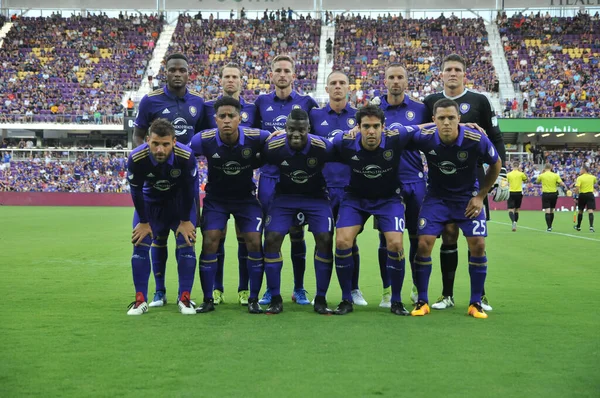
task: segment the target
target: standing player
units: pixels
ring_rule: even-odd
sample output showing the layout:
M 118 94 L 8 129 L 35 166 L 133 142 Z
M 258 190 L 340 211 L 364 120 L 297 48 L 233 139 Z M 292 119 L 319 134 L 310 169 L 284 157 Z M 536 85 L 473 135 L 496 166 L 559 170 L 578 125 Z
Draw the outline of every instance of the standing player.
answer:
M 333 268 L 332 242 L 334 221 L 327 195 L 325 179 L 322 173 L 323 166 L 333 158 L 331 144 L 323 139 L 308 133 L 310 128 L 308 114 L 300 109 L 294 109 L 286 119 L 286 136 L 278 137 L 268 142 L 262 152 L 262 156 L 266 162 L 278 166 L 280 173 L 279 181 L 276 186 L 273 201 L 269 209 L 265 224 L 265 271 L 268 287 L 271 294 L 271 302 L 266 310 L 266 314 L 277 314 L 283 311 L 283 301 L 280 293 L 281 275 L 283 260 L 280 252 L 284 237 L 295 222 L 297 214 L 303 214 L 315 239 L 316 247 L 314 262 L 317 284 L 314 306 L 315 313 L 324 314 L 332 314 L 327 307 L 326 296 Z
M 151 122 L 158 118 L 164 118 L 170 121 L 175 129 L 177 141 L 181 144 L 188 145 L 196 132 L 201 130 L 204 111 L 204 102 L 199 93 L 187 89 L 188 75 L 188 61 L 184 54 L 175 53 L 166 57 L 166 77 L 167 83 L 164 87 L 151 92 L 143 97 L 139 105 L 138 112 L 134 125 L 134 145 L 139 146 L 144 142 Z M 156 288 L 153 300 L 148 306 L 152 307 L 159 307 L 167 304 L 165 282 L 165 274 L 168 255 L 167 242 L 167 236 L 155 235 L 153 239 L 151 251 L 152 265 L 156 284 Z M 196 198 L 199 198 L 199 180 L 196 189 Z
M 258 117 L 257 124 L 260 128 L 271 132 L 284 129 L 287 117 L 293 109 L 301 109 L 307 112 L 319 106 L 312 97 L 299 94 L 292 89 L 295 78 L 295 64 L 292 58 L 286 55 L 277 55 L 271 63 L 271 70 L 269 74 L 271 81 L 275 86 L 275 91 L 268 94 L 260 95 L 255 102 Z M 306 298 L 306 292 L 304 288 L 304 280 L 306 248 L 302 226 L 294 226 L 290 232 L 292 262 L 294 274 L 294 292 L 292 298 L 299 304 L 307 305 L 311 302 Z M 266 215 L 274 194 L 274 190 L 279 176 L 278 166 L 266 164 L 261 169 L 258 192 L 258 197 L 265 215 Z M 270 293 L 268 289 L 261 300 L 260 304 L 270 304 Z
M 408 86 L 407 73 L 405 68 L 397 63 L 392 63 L 386 68 L 384 83 L 387 89 L 387 94 L 378 98 L 379 105 L 385 115 L 385 125 L 387 129 L 393 130 L 399 127 L 430 122 L 426 106 L 421 102 L 411 99 L 405 92 Z M 420 152 L 405 150 L 401 156 L 398 177 L 400 182 L 405 209 L 406 230 L 408 230 L 410 243 L 409 257 L 414 284 L 414 259 L 417 249 L 417 222 L 420 209 L 426 189 L 426 183 L 423 163 Z M 384 234 L 380 232 L 380 243 L 378 256 L 381 275 L 384 286 L 380 307 L 390 308 L 390 282 L 386 271 L 387 257 L 387 246 Z M 416 288 L 413 284 L 412 300 L 416 303 Z
M 327 78 L 326 92 L 329 96 L 329 102 L 324 108 L 313 108 L 310 113 L 310 125 L 313 134 L 323 137 L 328 137 L 352 129 L 356 126 L 355 115 L 357 111 L 348 101 L 349 79 L 342 71 L 332 71 Z M 334 220 L 337 220 L 339 208 L 344 193 L 344 189 L 350 182 L 350 166 L 337 162 L 328 162 L 323 170 Z M 355 242 L 353 246 L 354 271 L 352 282 L 352 299 L 354 304 L 364 306 L 368 304 L 364 298 L 358 284 L 360 265 L 360 259 L 358 247 Z
M 536 183 L 542 183 L 542 208 L 545 212 L 545 218 L 548 232 L 552 232 L 552 226 L 554 218 L 554 209 L 555 209 L 558 197 L 557 187 L 562 186 L 566 190 L 567 188 L 560 176 L 552 171 L 552 165 L 548 162 L 544 168 L 543 172 L 536 178 Z
M 397 315 L 409 315 L 401 300 L 401 292 L 405 271 L 405 260 L 403 247 L 404 215 L 404 208 L 397 176 L 401 152 L 413 132 L 419 129 L 415 126 L 398 127 L 397 131 L 393 130 L 384 132 L 385 115 L 381 109 L 373 105 L 362 107 L 355 115 L 360 132 L 354 137 L 350 134 L 337 134 L 332 139 L 336 153 L 340 160 L 351 167 L 351 177 L 341 204 L 336 225 L 336 251 L 335 255 L 336 271 L 342 292 L 342 301 L 333 313 L 343 315 L 353 311 L 351 291 L 352 287 L 353 262 L 352 249 L 357 236 L 366 221 L 371 215 L 377 218 L 379 229 L 385 234 L 387 245 L 387 268 L 391 281 L 391 312 Z
M 458 103 L 462 123 L 475 123 L 482 127 L 495 147 L 502 162 L 505 160 L 505 148 L 503 138 L 498 126 L 496 114 L 487 96 L 465 89 L 465 80 L 466 62 L 462 57 L 456 54 L 451 54 L 442 61 L 442 78 L 445 89 L 440 93 L 432 94 L 425 98 L 425 104 L 432 114 L 428 117 L 433 116 L 433 106 L 439 100 L 445 98 L 451 99 Z M 440 248 L 440 258 L 443 288 L 441 297 L 431 307 L 442 310 L 454 306 L 453 293 L 455 275 L 458 264 L 458 249 L 457 245 L 459 230 L 455 224 L 447 224 L 442 234 L 442 244 Z M 496 192 L 495 201 L 507 200 L 509 195 L 506 179 L 506 169 L 502 167 L 498 179 L 494 185 L 499 187 Z M 487 312 L 492 310 L 484 290 L 482 305 Z M 485 173 L 481 164 L 478 169 L 478 178 L 482 184 Z M 483 199 L 486 210 L 486 220 L 489 220 L 489 208 L 487 196 Z
M 522 202 L 523 194 L 523 189 L 522 184 L 527 181 L 527 176 L 523 173 L 519 162 L 513 162 L 513 170 L 507 174 L 507 178 L 509 185 L 510 195 L 507 202 L 508 214 L 512 224 L 512 232 L 516 231 L 519 214 L 519 210 Z
M 241 103 L 232 97 L 223 97 L 215 102 L 217 129 L 206 130 L 194 136 L 191 146 L 195 154 L 205 156 L 208 163 L 208 182 L 202 210 L 202 227 L 203 241 L 200 259 L 200 278 L 204 295 L 203 303 L 198 308 L 199 313 L 214 311 L 213 289 L 217 267 L 217 253 L 222 234 L 230 215 L 233 215 L 243 237 L 248 250 L 247 263 L 250 286 L 250 292 L 248 302 L 248 312 L 255 314 L 262 312 L 258 300 L 263 274 L 263 257 L 261 243 L 263 216 L 261 207 L 255 196 L 256 187 L 252 179 L 254 169 L 258 167 L 256 155 L 261 151 L 269 132 L 240 126 L 241 118 Z
M 218 99 L 224 96 L 232 97 L 241 103 L 240 126 L 245 127 L 255 127 L 255 123 L 256 109 L 254 104 L 246 102 L 241 96 L 242 82 L 242 71 L 238 64 L 232 63 L 228 63 L 221 70 L 221 82 L 223 94 Z M 236 234 L 238 242 L 238 267 L 239 273 L 238 296 L 238 302 L 243 305 L 247 305 L 249 293 L 248 288 L 249 279 L 246 266 L 247 256 L 247 251 L 245 243 L 241 234 L 236 227 Z M 219 243 L 217 270 L 213 295 L 215 305 L 224 302 L 224 289 L 223 278 L 225 253 L 224 246 L 227 229 L 224 229 L 222 238 Z M 214 105 L 215 101 L 207 101 L 204 108 L 205 112 L 204 119 L 205 125 L 207 129 L 217 128 Z
M 487 272 L 487 258 L 485 253 L 486 219 L 483 201 L 496 180 L 502 165 L 494 146 L 486 136 L 476 131 L 459 125 L 460 117 L 458 104 L 449 99 L 442 99 L 435 103 L 433 111 L 436 127 L 414 135 L 412 145 L 425 153 L 428 165 L 428 190 L 422 205 L 419 220 L 419 243 L 417 255 L 415 259 L 418 294 L 418 302 L 411 313 L 414 317 L 429 314 L 428 295 L 428 287 L 432 266 L 431 254 L 437 237 L 442 231 L 446 223 L 455 223 L 464 233 L 469 249 L 469 271 L 471 279 L 471 296 L 468 314 L 476 318 L 488 318 L 481 305 L 482 292 Z M 478 182 L 477 169 L 480 159 L 490 165 L 480 186 Z
M 131 261 L 133 277 L 136 293 L 136 300 L 130 306 L 127 315 L 141 315 L 148 311 L 147 297 L 148 283 L 151 268 L 149 252 L 153 237 L 162 236 L 168 237 L 170 229 L 175 231 L 178 250 L 177 259 L 179 278 L 178 307 L 182 314 L 195 314 L 196 310 L 189 299 L 194 280 L 196 260 L 194 248 L 196 216 L 194 189 L 197 172 L 197 166 L 195 158 L 188 147 L 176 142 L 175 130 L 167 119 L 157 119 L 149 127 L 150 134 L 147 143 L 139 146 L 131 152 L 128 161 L 128 179 L 135 208 L 132 239 L 134 249 Z
M 593 193 L 595 184 L 597 186 L 597 177 L 590 174 L 588 169 L 586 166 L 582 166 L 580 170 L 580 174 L 577 178 L 575 186 L 575 193 L 578 197 L 577 202 L 578 208 L 577 225 L 573 227 L 580 232 L 584 209 L 585 210 L 587 208 L 589 220 L 589 228 L 590 232 L 595 232 L 593 225 L 594 220 L 594 216 L 593 212 L 596 207 L 595 202 L 595 198 Z

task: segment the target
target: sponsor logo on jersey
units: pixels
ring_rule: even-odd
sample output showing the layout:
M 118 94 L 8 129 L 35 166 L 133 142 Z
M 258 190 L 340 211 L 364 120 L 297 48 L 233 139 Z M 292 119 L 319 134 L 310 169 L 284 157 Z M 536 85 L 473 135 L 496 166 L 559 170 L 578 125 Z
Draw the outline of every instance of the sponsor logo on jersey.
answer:
M 291 173 L 290 174 L 290 178 L 292 182 L 300 184 L 303 184 L 307 182 L 309 178 L 309 176 L 305 171 L 301 170 L 297 170 Z

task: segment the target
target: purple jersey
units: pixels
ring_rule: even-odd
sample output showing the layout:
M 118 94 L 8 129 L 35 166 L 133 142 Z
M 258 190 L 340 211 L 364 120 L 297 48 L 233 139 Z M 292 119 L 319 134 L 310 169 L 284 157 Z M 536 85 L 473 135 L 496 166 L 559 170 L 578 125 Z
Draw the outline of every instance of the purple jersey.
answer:
M 314 108 L 318 107 L 316 101 L 311 97 L 307 95 L 301 95 L 294 91 L 292 91 L 289 97 L 283 100 L 276 96 L 274 91 L 268 94 L 259 95 L 256 100 L 255 104 L 257 111 L 257 126 L 262 129 L 272 132 L 279 130 L 284 130 L 287 119 L 292 110 L 297 108 L 305 110 L 308 114 Z M 261 167 L 261 173 L 269 177 L 278 177 L 278 170 L 277 166 L 267 164 Z
M 239 99 L 239 101 L 242 107 L 240 114 L 241 119 L 240 126 L 245 127 L 258 127 L 256 124 L 256 108 L 254 103 L 249 103 L 245 101 L 241 96 Z M 217 128 L 215 117 L 215 113 L 214 105 L 216 101 L 215 100 L 205 102 L 204 113 L 204 129 L 210 129 Z M 218 97 L 219 100 L 222 96 Z
M 370 151 L 363 148 L 361 142 L 361 133 L 357 134 L 355 138 L 351 138 L 349 134 L 338 134 L 332 138 L 337 157 L 342 162 L 351 167 L 351 179 L 346 191 L 352 193 L 355 197 L 368 199 L 387 198 L 401 194 L 398 179 L 398 173 L 400 154 L 413 135 L 421 130 L 416 126 L 404 126 L 392 131 L 383 131 L 379 147 L 375 151 Z
M 479 160 L 489 164 L 496 164 L 498 157 L 497 150 L 486 136 L 475 130 L 460 126 L 458 138 L 454 144 L 447 146 L 441 142 L 436 128 L 427 129 L 413 135 L 410 146 L 420 150 L 425 154 L 428 165 L 428 190 L 427 195 L 448 199 L 462 200 L 466 197 L 474 197 L 480 189 L 477 179 L 477 164 Z
M 234 146 L 225 145 L 221 140 L 217 129 L 205 130 L 193 137 L 191 147 L 195 154 L 205 156 L 208 163 L 208 182 L 205 189 L 207 194 L 225 198 L 242 198 L 253 195 L 256 189 L 253 179 L 253 169 L 258 167 L 257 153 L 261 151 L 266 140 L 269 135 L 267 131 L 243 127 L 239 127 L 239 140 Z
M 310 111 L 310 123 L 313 134 L 323 137 L 328 137 L 352 129 L 356 124 L 355 116 L 357 109 L 352 107 L 349 102 L 340 114 L 336 113 L 328 104 L 323 108 L 315 108 Z M 342 188 L 349 184 L 350 178 L 350 167 L 342 163 L 336 162 L 331 162 L 326 164 L 323 172 L 328 188 Z
M 384 111 L 386 128 L 390 130 L 395 130 L 399 127 L 426 123 L 432 121 L 426 119 L 428 112 L 425 104 L 412 99 L 405 93 L 403 102 L 398 105 L 390 105 L 387 101 L 387 96 L 381 96 L 380 108 Z M 398 170 L 398 177 L 402 183 L 407 183 L 424 181 L 424 171 L 423 162 L 419 151 L 403 151 L 400 161 L 400 166 Z
M 325 163 L 333 159 L 333 149 L 331 143 L 317 136 L 309 134 L 307 144 L 303 150 L 297 151 L 290 148 L 286 136 L 279 136 L 268 142 L 262 152 L 262 156 L 266 162 L 275 165 L 280 170 L 280 177 L 275 189 L 276 194 L 303 195 L 326 198 L 327 194 L 325 179 L 322 172 Z
M 128 179 L 131 189 L 131 193 L 135 207 L 141 223 L 149 222 L 145 209 L 145 202 L 154 204 L 172 200 L 178 197 L 181 204 L 180 220 L 187 221 L 194 202 L 194 189 L 197 173 L 197 164 L 190 148 L 177 142 L 167 161 L 159 164 L 153 157 L 147 143 L 142 144 L 131 152 L 128 159 Z
M 170 121 L 175 128 L 177 141 L 183 144 L 188 145 L 196 132 L 201 130 L 203 119 L 205 105 L 200 93 L 188 89 L 182 99 L 169 92 L 167 86 L 164 87 L 151 92 L 143 97 L 139 105 L 138 112 L 134 125 L 136 127 L 147 130 L 152 122 L 159 118 L 164 118 Z

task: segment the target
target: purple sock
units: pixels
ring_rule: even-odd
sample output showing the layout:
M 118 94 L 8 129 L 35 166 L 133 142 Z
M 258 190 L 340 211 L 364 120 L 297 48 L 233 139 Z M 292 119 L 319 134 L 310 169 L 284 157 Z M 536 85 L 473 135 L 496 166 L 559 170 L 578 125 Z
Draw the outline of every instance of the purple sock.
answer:
M 258 297 L 262 284 L 264 269 L 263 260 L 263 256 L 262 252 L 248 252 L 247 263 L 247 267 L 249 275 L 250 283 L 250 293 L 249 298 L 253 299 Z
M 177 258 L 178 268 L 179 287 L 178 298 L 185 290 L 191 294 L 194 281 L 196 266 L 196 256 L 193 246 L 188 246 L 184 243 L 179 243 L 180 237 L 177 240 L 179 250 Z M 183 241 L 182 237 L 180 241 Z
M 401 302 L 401 291 L 405 274 L 405 262 L 404 251 L 396 252 L 388 251 L 387 258 L 387 267 L 388 273 L 390 277 L 391 283 L 391 302 Z
M 268 288 L 273 296 L 280 295 L 281 279 L 281 272 L 283 265 L 283 259 L 280 252 L 276 253 L 264 252 L 264 270 L 266 277 L 267 288 Z
M 416 286 L 416 282 L 415 267 L 414 263 L 417 250 L 418 246 L 418 237 L 415 235 L 409 235 L 410 246 L 409 253 L 409 261 L 411 268 L 411 273 L 413 285 Z
M 485 256 L 480 257 L 470 256 L 469 261 L 469 271 L 471 282 L 471 296 L 470 303 L 481 302 L 482 294 L 487 274 L 487 257 Z
M 243 238 L 238 238 L 238 263 L 239 277 L 238 292 L 241 291 L 248 290 L 249 278 L 248 270 L 247 265 L 247 259 L 248 253 L 247 248 L 245 242 Z
M 302 230 L 302 234 L 294 235 L 294 236 L 290 234 L 291 246 L 291 255 L 294 277 L 294 290 L 304 289 L 304 277 L 306 265 L 306 244 L 304 238 L 304 234 Z
M 224 292 L 223 276 L 224 272 L 224 267 L 225 251 L 224 246 L 225 240 L 221 239 L 219 243 L 217 254 L 217 267 L 215 277 L 215 284 L 213 288 Z
M 156 287 L 156 291 L 166 291 L 165 285 L 165 281 L 166 265 L 168 257 L 168 253 L 167 242 L 168 236 L 162 236 L 158 237 L 152 241 L 152 245 L 150 249 L 150 254 L 152 262 L 152 269 L 154 276 Z
M 415 258 L 415 264 L 416 284 L 418 292 L 418 297 L 419 301 L 423 301 L 428 302 L 428 286 L 431 273 L 432 269 L 432 262 L 431 257 L 423 257 L 416 255 Z
M 355 244 L 352 249 L 352 253 L 354 262 L 354 268 L 352 280 L 352 290 L 358 290 L 359 288 L 359 284 L 360 262 L 359 247 Z
M 314 262 L 316 278 L 316 296 L 321 296 L 325 297 L 329 287 L 333 269 L 333 258 L 332 253 L 322 253 L 317 251 L 314 258 Z
M 378 251 L 378 259 L 382 284 L 384 289 L 390 287 L 391 283 L 387 269 L 387 243 L 384 234 L 380 233 L 379 236 L 380 241 L 380 245 Z
M 215 277 L 217 266 L 217 253 L 209 254 L 201 253 L 200 258 L 199 269 L 200 279 L 205 301 L 213 298 L 213 290 Z
M 338 279 L 342 292 L 342 300 L 352 301 L 351 291 L 352 285 L 353 261 L 352 252 L 352 248 L 347 249 L 336 249 L 335 260 L 336 268 L 336 272 Z
M 143 293 L 145 301 L 147 301 L 148 284 L 151 268 L 149 251 L 150 251 L 151 240 L 148 236 L 139 246 L 134 246 L 133 254 L 131 259 L 133 280 L 136 293 L 139 292 Z

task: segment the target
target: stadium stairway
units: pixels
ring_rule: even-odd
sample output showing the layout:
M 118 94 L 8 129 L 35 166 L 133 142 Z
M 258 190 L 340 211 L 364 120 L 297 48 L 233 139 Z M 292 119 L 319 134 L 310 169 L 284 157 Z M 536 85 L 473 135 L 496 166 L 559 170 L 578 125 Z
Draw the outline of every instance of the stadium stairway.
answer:
M 139 89 L 136 91 L 131 91 L 125 92 L 123 99 L 124 105 L 127 101 L 127 99 L 131 97 L 136 104 L 142 99 L 142 97 L 152 90 L 147 79 L 147 71 L 150 66 L 156 74 L 160 71 L 162 62 L 167 52 L 177 25 L 177 19 L 175 22 L 165 25 L 155 45 L 151 60 L 149 62 L 146 71 L 143 76 Z
M 326 42 L 329 37 L 335 43 L 335 25 L 327 26 L 323 25 L 321 28 L 320 49 L 317 81 L 316 86 L 316 91 L 314 95 L 315 99 L 320 102 L 328 100 L 328 95 L 325 90 L 327 76 L 331 70 L 334 62 L 327 62 L 326 46 Z
M 509 68 L 505 55 L 499 31 L 497 26 L 493 21 L 490 23 L 486 23 L 485 25 L 488 36 L 488 40 L 491 52 L 493 64 L 499 79 L 500 98 L 504 100 L 502 102 L 497 98 L 492 98 L 492 102 L 497 112 L 502 112 L 503 108 L 503 102 L 507 99 L 517 98 L 520 104 L 522 102 L 522 98 L 521 94 L 516 92 L 513 85 Z
M 6 22 L 2 27 L 0 30 L 0 48 L 2 48 L 4 39 L 10 30 L 12 28 L 13 24 L 12 22 Z

